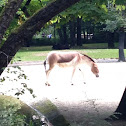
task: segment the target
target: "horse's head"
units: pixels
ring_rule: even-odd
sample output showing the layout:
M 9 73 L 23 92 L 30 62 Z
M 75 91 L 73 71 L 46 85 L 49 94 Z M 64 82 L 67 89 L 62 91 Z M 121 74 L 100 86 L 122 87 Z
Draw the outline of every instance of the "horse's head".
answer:
M 96 63 L 93 63 L 91 70 L 96 76 L 97 77 L 99 77 L 99 72 L 98 67 Z

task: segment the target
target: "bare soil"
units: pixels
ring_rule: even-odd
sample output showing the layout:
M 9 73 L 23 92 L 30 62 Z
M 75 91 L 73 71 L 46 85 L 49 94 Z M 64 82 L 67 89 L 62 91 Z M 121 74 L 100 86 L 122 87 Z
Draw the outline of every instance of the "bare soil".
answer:
M 29 63 L 22 65 L 18 64 L 16 65 L 20 65 L 29 79 L 27 80 L 19 80 L 18 83 L 22 83 L 22 81 L 32 88 L 37 97 L 33 99 L 28 92 L 27 92 L 19 98 L 26 103 L 29 104 L 36 102 L 45 98 L 49 99 L 57 108 L 58 110 L 72 126 L 110 126 L 112 123 L 112 126 L 126 126 L 126 121 L 118 121 L 106 122 L 105 119 L 106 118 L 113 114 L 117 107 L 119 103 L 126 85 L 126 63 L 121 62 L 121 63 L 117 62 L 117 60 L 113 60 L 115 61 L 107 63 L 102 60 L 99 60 L 98 67 L 99 65 L 100 76 L 101 77 L 97 78 L 91 73 L 90 68 L 86 66 L 81 68 L 84 70 L 85 76 L 84 80 L 86 84 L 83 83 L 83 78 L 79 70 L 77 70 L 74 76 L 74 86 L 70 85 L 70 80 L 72 68 L 60 68 L 57 66 L 51 73 L 49 83 L 50 81 L 51 86 L 45 86 L 45 83 L 46 79 L 43 64 L 42 66 L 40 62 L 36 64 L 32 63 L 28 64 Z M 1 88 L 1 90 L 5 91 L 6 90 L 13 87 L 14 83 L 15 82 L 10 82 L 9 86 L 7 85 L 8 81 L 6 81 L 5 88 Z M 8 76 L 12 78 L 13 77 L 15 77 L 15 75 L 9 74 Z M 8 95 L 14 95 L 14 92 L 9 92 Z M 7 72 L 4 72 L 2 76 L 7 76 Z M 14 68 L 9 67 L 12 69 Z M 20 87 L 19 84 L 18 87 Z M 17 81 L 16 84 L 17 86 Z

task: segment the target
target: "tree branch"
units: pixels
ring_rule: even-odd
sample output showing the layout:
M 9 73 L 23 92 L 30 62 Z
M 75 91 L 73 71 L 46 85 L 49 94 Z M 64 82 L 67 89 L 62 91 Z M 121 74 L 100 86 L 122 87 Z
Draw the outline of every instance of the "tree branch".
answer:
M 31 39 L 33 35 L 43 27 L 48 21 L 59 13 L 66 9 L 80 0 L 55 0 L 55 1 L 51 3 L 46 7 L 40 10 L 40 11 L 35 14 L 30 18 L 14 32 L 8 37 L 7 42 L 6 40 L 4 44 L 1 48 L 0 51 L 4 53 L 9 56 L 7 60 L 6 55 L 0 54 L 0 75 L 3 71 L 3 68 L 7 66 L 9 64 L 6 64 L 8 59 L 8 63 L 10 62 L 12 58 L 21 47 L 23 43 Z
M 2 12 L 2 14 L 0 16 L 0 45 L 2 40 L 4 33 L 5 35 L 5 32 L 9 26 L 18 9 L 23 1 L 24 0 L 10 0 L 6 5 Z

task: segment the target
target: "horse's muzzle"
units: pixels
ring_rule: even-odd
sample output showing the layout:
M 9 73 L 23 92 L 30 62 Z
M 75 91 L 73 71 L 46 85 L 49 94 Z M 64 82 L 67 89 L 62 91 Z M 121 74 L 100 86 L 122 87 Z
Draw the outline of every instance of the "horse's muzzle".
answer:
M 99 77 L 98 73 L 96 76 L 97 77 Z

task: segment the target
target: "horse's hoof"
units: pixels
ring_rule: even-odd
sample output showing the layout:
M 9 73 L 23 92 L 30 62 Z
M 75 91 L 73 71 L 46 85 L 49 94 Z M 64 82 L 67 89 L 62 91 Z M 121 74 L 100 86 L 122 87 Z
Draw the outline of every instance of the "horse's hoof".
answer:
M 51 86 L 49 83 L 48 86 Z
M 46 83 L 44 84 L 47 86 L 52 86 L 50 84 Z

